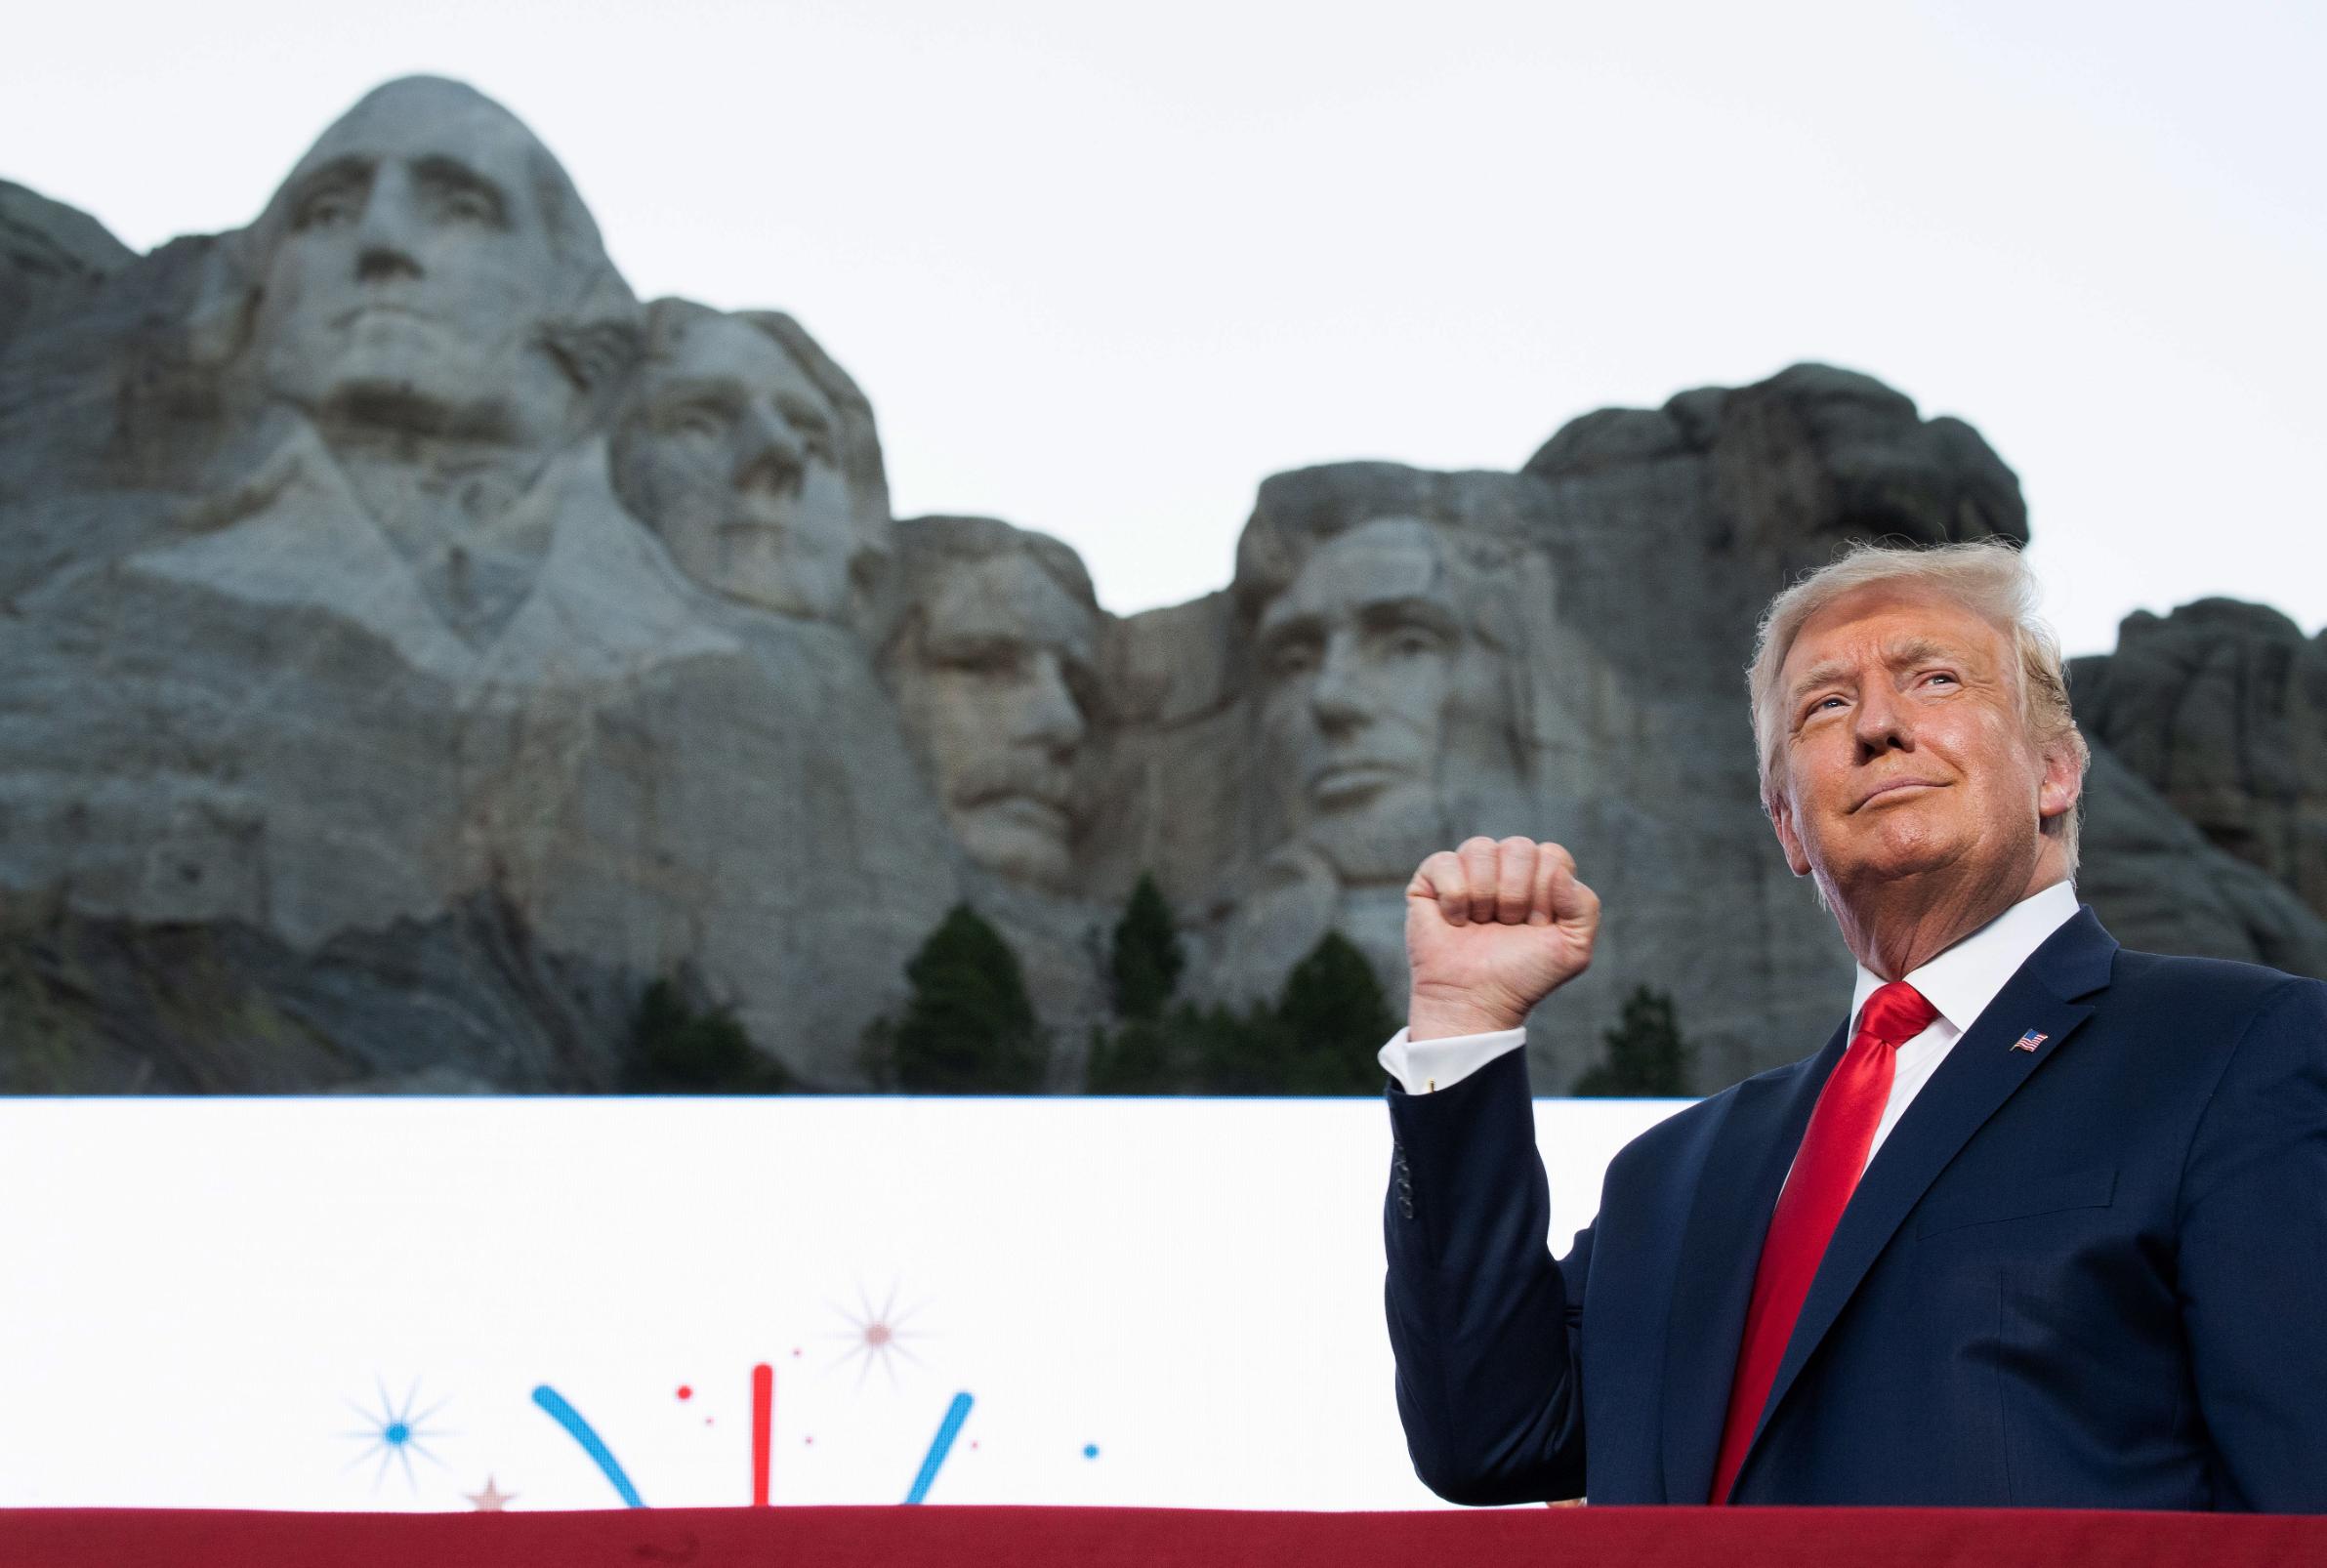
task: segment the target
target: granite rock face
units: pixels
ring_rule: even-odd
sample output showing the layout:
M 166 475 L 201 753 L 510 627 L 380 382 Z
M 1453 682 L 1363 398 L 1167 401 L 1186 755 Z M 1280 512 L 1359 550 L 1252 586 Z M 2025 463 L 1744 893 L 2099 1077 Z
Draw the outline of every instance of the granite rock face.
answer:
M 2327 912 L 2327 648 L 2274 609 L 2224 599 L 2206 599 L 2180 607 L 2165 617 L 2140 612 L 2123 621 L 2115 653 L 2077 662 L 2072 690 L 2080 724 L 2214 845 L 2293 888 L 2314 912 Z
M 618 488 L 613 440 L 684 373 L 706 408 L 749 428 L 779 401 L 745 371 L 786 376 L 780 401 L 816 438 L 674 435 L 732 487 L 736 516 L 770 508 L 769 538 L 841 498 L 840 583 L 885 550 L 886 502 L 869 407 L 789 317 L 735 326 L 777 363 L 687 363 L 675 372 L 555 158 L 500 107 L 459 84 L 417 78 L 381 88 L 323 135 L 250 229 L 168 247 L 110 277 L 85 309 L 18 334 L 0 369 L 0 873 L 28 973 L 47 988 L 62 952 L 104 951 L 111 995 L 168 994 L 178 937 L 207 932 L 219 988 L 249 1000 L 216 1011 L 198 1083 L 340 1084 L 466 1081 L 514 1090 L 610 1087 L 626 1005 L 648 980 L 686 972 L 809 1083 L 851 1081 L 857 1034 L 901 990 L 901 959 L 956 899 L 961 863 L 856 631 L 832 619 L 821 590 L 777 613 L 656 530 L 717 536 L 726 520 L 634 516 Z M 72 1087 L 103 1067 L 113 1012 L 53 1009 L 50 1087 Z M 328 1046 L 277 1072 L 288 1017 Z M 709 486 L 656 490 L 682 515 Z
M 1564 427 L 1517 473 L 1434 474 L 1385 464 L 1347 464 L 1280 475 L 1263 485 L 1228 595 L 1123 622 L 1110 669 L 1121 727 L 1103 799 L 1114 813 L 1096 867 L 1119 883 L 1136 859 L 1154 863 L 1176 903 L 1201 911 L 1207 940 L 1191 973 L 1231 998 L 1262 995 L 1330 928 L 1358 942 L 1392 996 L 1402 995 L 1402 886 L 1422 854 L 1475 833 L 1554 838 L 1569 846 L 1607 912 L 1596 964 L 1530 1025 L 1538 1085 L 1564 1089 L 1593 1058 L 1628 989 L 1645 982 L 1672 992 L 1708 1086 L 1803 1054 L 1824 1041 L 1851 967 L 1812 892 L 1788 873 L 1759 804 L 1741 677 L 1760 608 L 1795 573 L 1864 531 L 1942 540 L 2027 536 L 2015 480 L 1965 426 L 1921 420 L 1911 402 L 1862 375 L 1805 365 L 1754 388 L 1686 392 L 1659 410 L 1604 410 Z
M 89 216 L 13 183 L 0 180 L 0 347 L 22 326 L 43 314 L 63 313 L 87 303 L 100 284 L 134 261 L 136 255 Z
M 2136 948 L 2261 963 L 2299 973 L 2327 977 L 2327 925 L 2287 885 L 2220 848 L 2102 744 L 2095 745 L 2084 800 L 2083 864 L 2078 876 L 2079 891 L 2123 944 Z
M 0 1091 L 589 1091 L 615 1088 L 637 1000 L 657 979 L 723 1009 L 807 1087 L 860 1087 L 866 1026 L 899 1005 L 906 959 L 958 901 L 977 907 L 1012 942 L 1051 1035 L 1050 1086 L 1079 1088 L 1085 1043 L 1107 1016 L 1106 930 L 1142 873 L 1153 873 L 1186 925 L 1186 997 L 1234 1005 L 1268 996 L 1329 930 L 1349 935 L 1400 996 L 1402 885 L 1424 853 L 1480 832 L 1563 840 L 1607 906 L 1600 958 L 1530 1028 L 1539 1088 L 1571 1084 L 1636 983 L 1671 991 L 1706 1089 L 1815 1049 L 1835 1023 L 1851 966 L 1810 888 L 1789 875 L 1759 805 L 1741 673 L 1766 600 L 1851 538 L 2027 539 L 2017 481 L 1975 433 L 1863 376 L 1819 366 L 1571 421 L 1517 471 L 1447 474 L 1361 462 L 1281 474 L 1261 486 L 1229 586 L 1184 605 L 1113 617 L 1066 545 L 988 517 L 892 518 L 871 401 L 791 315 L 635 300 L 558 160 L 505 110 L 464 85 L 416 77 L 380 88 L 326 131 L 249 227 L 131 256 L 71 210 L 0 186 Z M 2307 643 L 2199 605 L 2079 676 L 2078 703 L 2097 738 L 2083 886 L 2123 940 L 2327 970 L 2311 828 L 2318 725 Z

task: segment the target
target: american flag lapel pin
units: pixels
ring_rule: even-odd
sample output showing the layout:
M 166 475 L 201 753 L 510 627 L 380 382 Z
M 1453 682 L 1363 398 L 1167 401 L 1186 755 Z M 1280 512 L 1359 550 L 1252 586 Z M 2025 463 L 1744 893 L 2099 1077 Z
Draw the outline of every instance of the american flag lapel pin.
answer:
M 2011 1050 L 2034 1052 L 2050 1037 L 2045 1033 L 2029 1029 L 2012 1046 Z

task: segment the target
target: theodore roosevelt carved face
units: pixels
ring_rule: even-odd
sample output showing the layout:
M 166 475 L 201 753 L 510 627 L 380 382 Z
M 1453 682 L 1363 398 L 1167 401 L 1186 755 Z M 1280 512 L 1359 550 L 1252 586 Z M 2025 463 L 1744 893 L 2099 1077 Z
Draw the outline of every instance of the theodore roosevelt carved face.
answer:
M 1071 847 L 1083 814 L 1080 769 L 1090 729 L 1099 610 L 1073 552 L 1054 540 L 983 518 L 920 518 L 898 524 L 897 543 L 907 606 L 884 662 L 909 736 L 928 763 L 955 837 L 973 861 L 1016 881 L 1058 889 L 1069 881 Z

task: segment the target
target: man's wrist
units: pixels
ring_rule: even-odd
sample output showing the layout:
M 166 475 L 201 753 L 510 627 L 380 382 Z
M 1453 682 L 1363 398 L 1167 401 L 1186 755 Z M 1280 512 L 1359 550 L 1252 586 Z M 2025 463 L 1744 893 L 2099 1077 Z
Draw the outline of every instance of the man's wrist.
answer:
M 1524 1026 L 1524 1016 L 1511 1017 L 1499 1011 L 1469 1000 L 1431 998 L 1415 995 L 1409 1001 L 1407 1039 L 1412 1042 L 1501 1032 Z

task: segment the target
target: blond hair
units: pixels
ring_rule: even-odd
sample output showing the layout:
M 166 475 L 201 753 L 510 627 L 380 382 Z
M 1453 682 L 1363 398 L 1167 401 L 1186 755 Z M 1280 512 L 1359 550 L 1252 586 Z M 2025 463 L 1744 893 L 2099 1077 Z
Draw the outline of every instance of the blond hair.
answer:
M 2054 632 L 2035 613 L 2041 590 L 2017 547 L 1994 539 L 1931 547 L 1906 547 L 1857 543 L 1832 562 L 1803 578 L 1774 598 L 1762 618 L 1747 678 L 1764 809 L 1775 813 L 1780 747 L 1787 736 L 1777 677 L 1803 627 L 1820 611 L 1849 594 L 1876 585 L 1917 585 L 1941 594 L 1987 620 L 2010 637 L 2019 677 L 2020 712 L 2027 734 L 2043 753 L 2066 748 L 2082 772 L 2089 761 L 2089 748 L 2073 722 L 2062 657 Z M 2044 824 L 2044 832 L 2062 840 L 2071 875 L 2078 862 L 2080 805 Z

